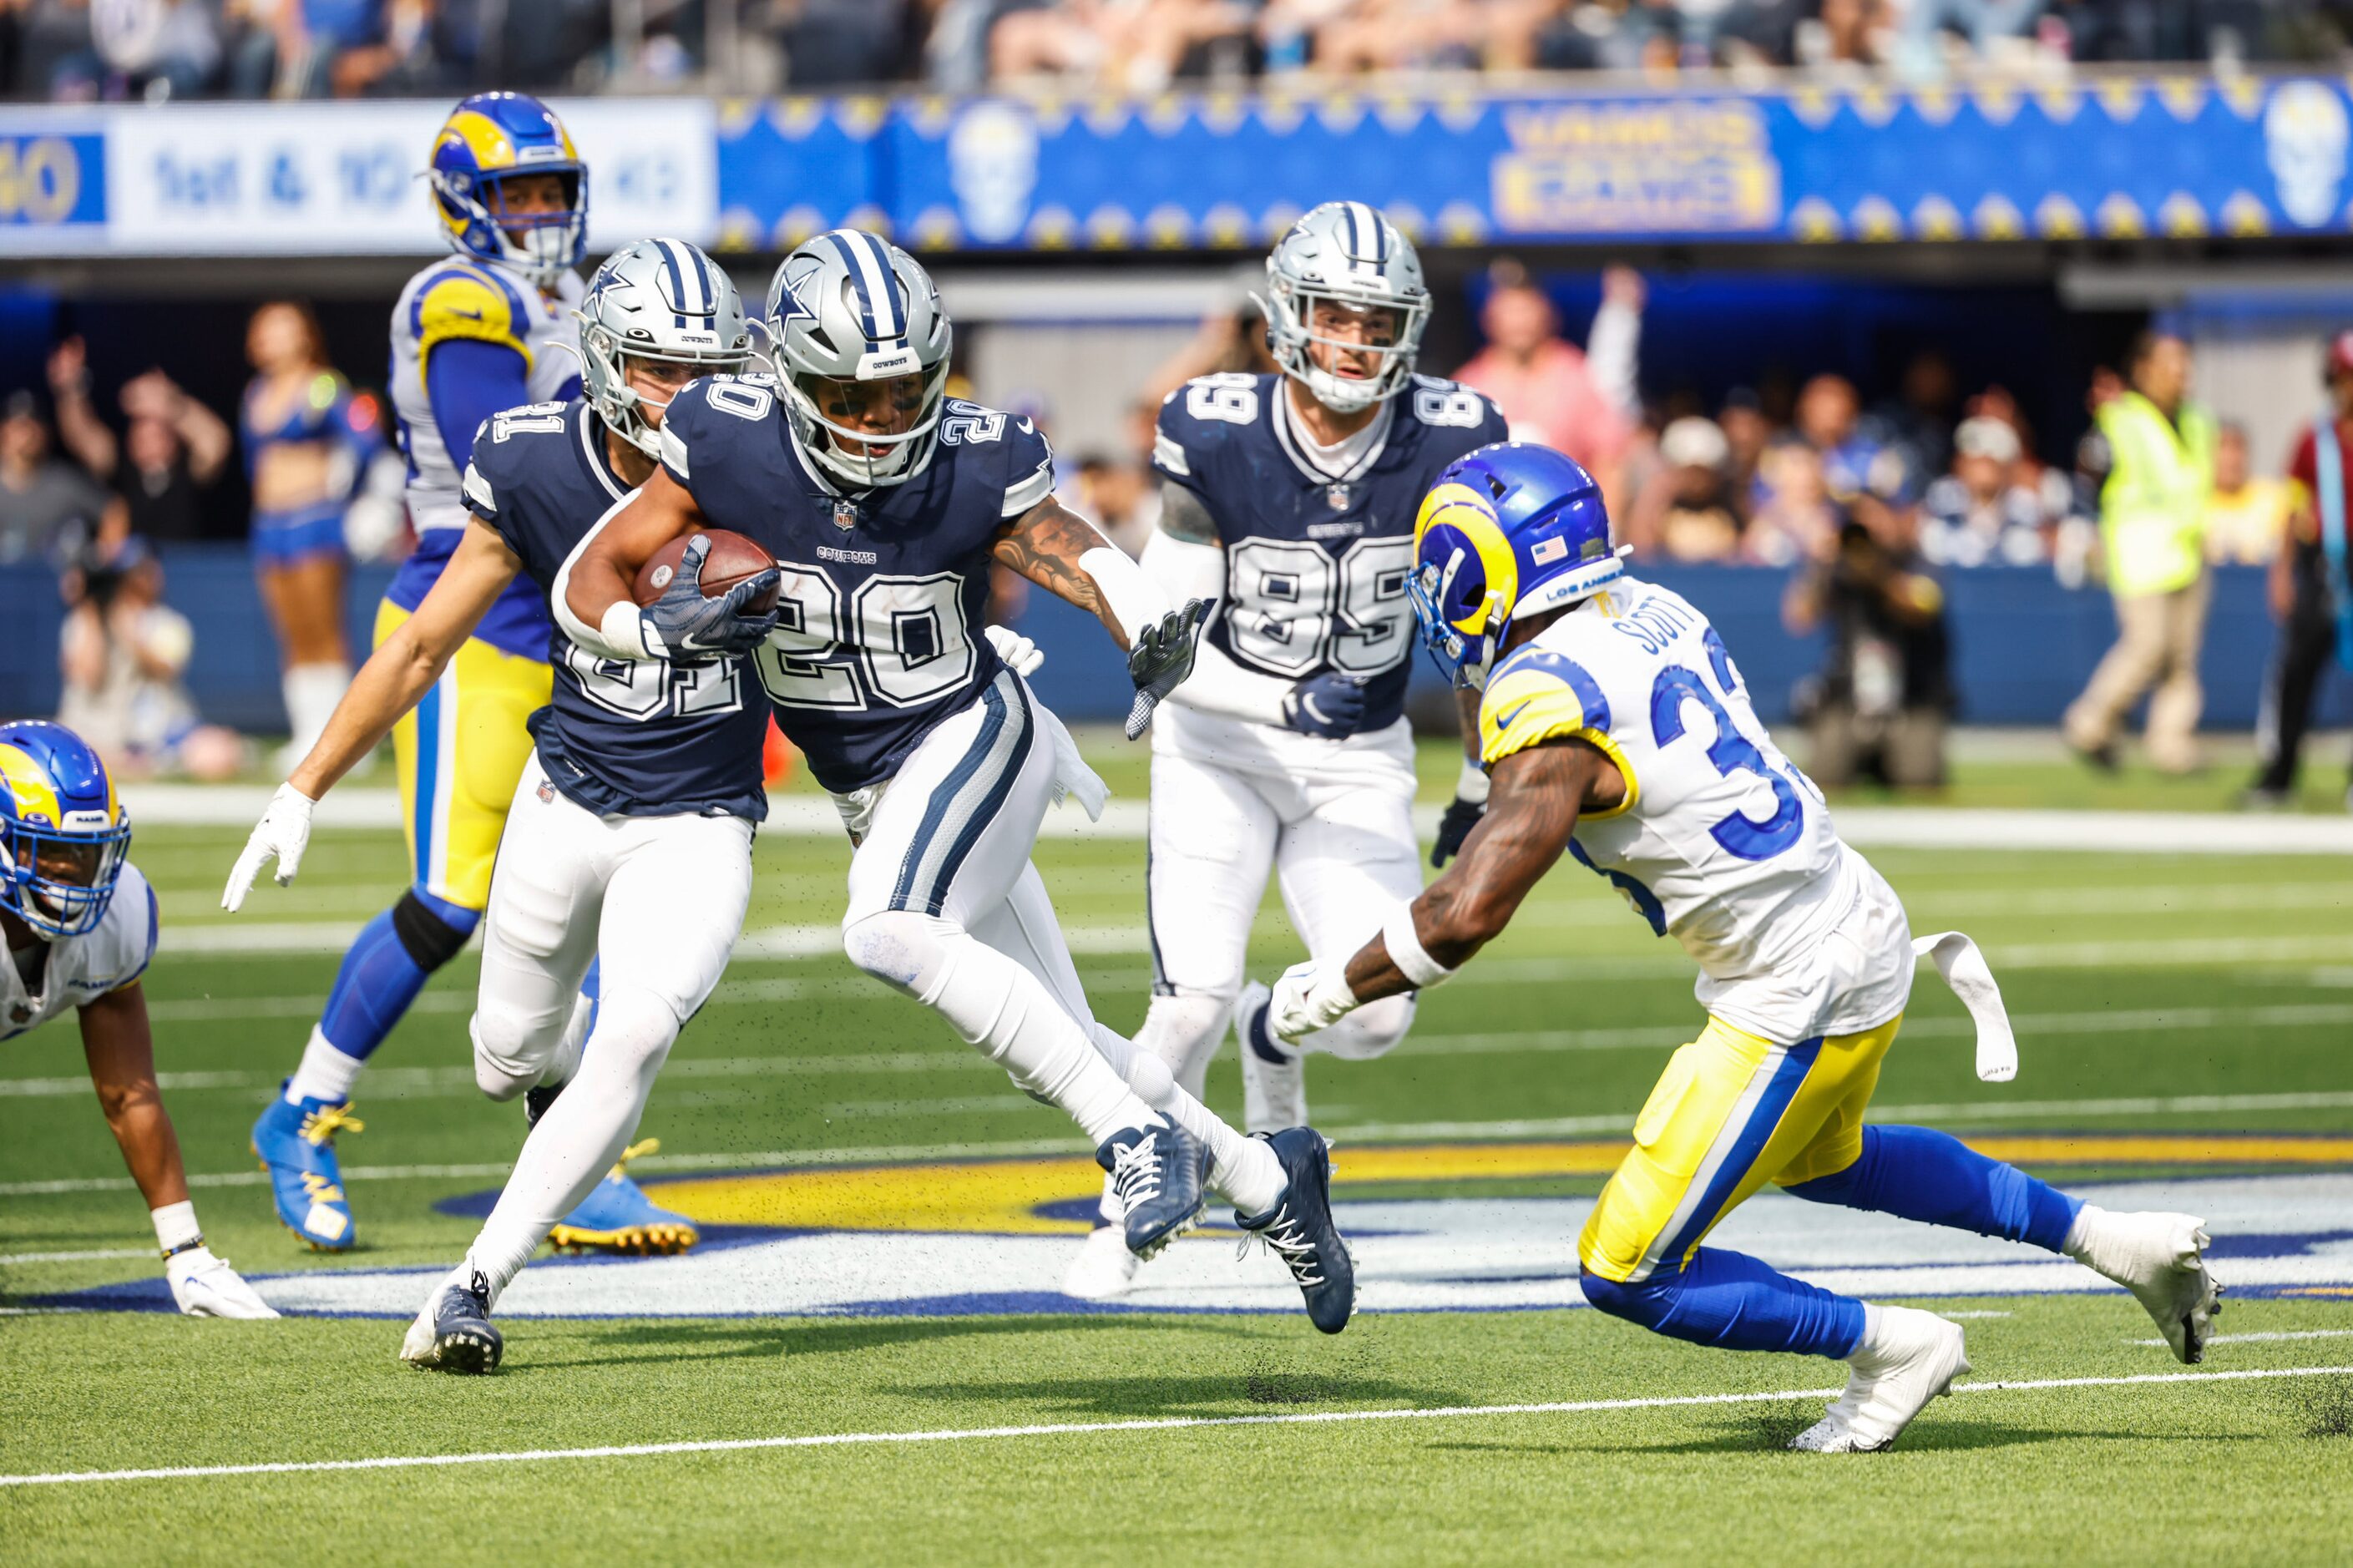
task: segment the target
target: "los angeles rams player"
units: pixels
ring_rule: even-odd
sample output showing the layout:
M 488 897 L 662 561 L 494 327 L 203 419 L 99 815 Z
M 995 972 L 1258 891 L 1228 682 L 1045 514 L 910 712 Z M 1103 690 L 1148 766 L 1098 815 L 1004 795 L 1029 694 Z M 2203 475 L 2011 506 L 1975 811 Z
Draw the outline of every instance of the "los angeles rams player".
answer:
M 463 99 L 438 133 L 427 173 L 438 217 L 453 255 L 419 271 L 404 289 L 392 314 L 390 391 L 409 468 L 406 501 L 419 543 L 395 578 L 378 612 L 375 639 L 384 647 L 417 611 L 469 531 L 459 484 L 477 430 L 498 410 L 571 396 L 578 390 L 576 307 L 588 210 L 587 172 L 560 121 L 529 94 L 493 92 Z M 349 1104 L 361 1068 L 399 1021 L 429 976 L 462 949 L 480 921 L 509 803 L 532 746 L 524 721 L 551 697 L 550 623 L 543 590 L 518 579 L 484 610 L 432 687 L 393 731 L 413 887 L 372 921 L 350 948 L 295 1072 L 253 1126 L 252 1145 L 269 1173 L 280 1220 L 312 1248 L 340 1252 L 354 1244 L 354 1223 L 334 1152 L 336 1134 L 361 1130 Z M 280 835 L 307 830 L 312 799 L 291 781 L 275 797 L 263 824 Z
M 1140 1037 L 1196 1096 L 1230 1016 L 1240 1040 L 1247 1128 L 1261 1132 L 1306 1122 L 1303 1057 L 1264 1031 L 1265 986 L 1245 986 L 1248 935 L 1271 868 L 1309 952 L 1336 959 L 1366 934 L 1368 914 L 1413 895 L 1421 884 L 1412 820 L 1415 745 L 1402 710 L 1415 640 L 1405 591 L 1413 511 L 1445 465 L 1506 433 L 1496 405 L 1465 386 L 1413 374 L 1431 301 L 1413 244 L 1370 204 L 1331 201 L 1303 216 L 1268 257 L 1266 317 L 1279 374 L 1219 374 L 1187 382 L 1163 404 L 1154 449 L 1165 506 L 1143 563 L 1176 596 L 1214 599 L 1195 670 L 1155 723 L 1147 899 L 1155 991 Z M 1408 1031 L 1415 1005 L 1409 995 L 1377 1005 L 1302 1046 L 1360 1060 L 1385 1053 Z M 1133 1278 L 1134 1259 L 1101 1227 L 1074 1263 L 1065 1289 L 1088 1298 L 1117 1294 Z M 1433 858 L 1442 865 L 1476 817 L 1486 777 L 1469 760 Z M 1463 709 L 1466 748 L 1475 752 L 1475 709 Z
M 72 731 L 52 722 L 0 723 L 0 1042 L 16 1037 L 69 1010 L 77 1012 L 91 1079 L 106 1120 L 149 1209 L 172 1295 L 187 1315 L 260 1319 L 278 1316 L 227 1264 L 206 1248 L 188 1192 L 177 1136 L 161 1100 L 153 1062 L 153 1039 L 141 979 L 156 949 L 159 926 L 156 895 L 127 858 L 132 831 L 102 760 Z
M 931 279 L 910 255 L 869 234 L 838 229 L 792 251 L 771 282 L 766 314 L 781 375 L 703 380 L 679 395 L 661 426 L 662 470 L 583 543 L 554 598 L 565 632 L 586 649 L 630 661 L 666 657 L 665 633 L 628 595 L 638 570 L 665 543 L 708 521 L 759 540 L 779 561 L 781 626 L 743 635 L 780 722 L 841 809 L 854 844 L 843 940 L 853 963 L 934 1008 L 1034 1095 L 1064 1110 L 1084 1129 L 1118 1192 L 1128 1246 L 1149 1254 L 1198 1215 L 1205 1177 L 1289 1263 L 1319 1328 L 1337 1332 L 1353 1305 L 1353 1270 L 1328 1214 L 1326 1147 L 1311 1129 L 1246 1141 L 1176 1089 L 1158 1061 L 1094 1022 L 1030 852 L 1049 800 L 1068 789 L 1096 808 L 1103 792 L 1060 724 L 975 631 L 995 562 L 1098 614 L 1128 655 L 1136 693 L 1131 735 L 1191 666 L 1198 605 L 1176 608 L 1145 574 L 1054 499 L 1051 454 L 1030 421 L 944 395 L 952 331 Z
M 1275 986 L 1270 1026 L 1286 1039 L 1329 1026 L 1362 1005 L 1442 982 L 1494 936 L 1564 850 L 1612 882 L 1659 934 L 1673 933 L 1699 965 L 1707 1026 L 1676 1054 L 1634 1124 L 1634 1147 L 1608 1184 L 1578 1241 L 1584 1294 L 1600 1310 L 1695 1343 L 1842 1358 L 1852 1369 L 1843 1396 L 1791 1446 L 1836 1453 L 1883 1448 L 1968 1365 L 1960 1327 L 1925 1310 L 1866 1304 L 1793 1279 L 1745 1255 L 1700 1245 L 1721 1217 L 1770 1181 L 1799 1197 L 2017 1239 L 2065 1254 L 2133 1290 L 2182 1362 L 2199 1361 L 2220 1292 L 2205 1268 L 2202 1221 L 2182 1215 L 2105 1213 L 1928 1129 L 1862 1124 L 1911 986 L 1915 951 L 1902 904 L 1873 868 L 1836 837 L 1820 794 L 1770 743 L 1719 635 L 1677 594 L 1623 574 L 1592 477 L 1556 452 L 1515 444 L 1482 449 L 1448 470 L 1419 512 L 1412 594 L 1433 650 L 1462 684 L 1483 690 L 1480 731 L 1493 793 L 1460 859 L 1348 959 L 1297 964 Z M 1971 1009 L 2007 1044 L 1998 993 L 1982 974 Z M 1930 938 L 1943 967 L 1966 937 Z

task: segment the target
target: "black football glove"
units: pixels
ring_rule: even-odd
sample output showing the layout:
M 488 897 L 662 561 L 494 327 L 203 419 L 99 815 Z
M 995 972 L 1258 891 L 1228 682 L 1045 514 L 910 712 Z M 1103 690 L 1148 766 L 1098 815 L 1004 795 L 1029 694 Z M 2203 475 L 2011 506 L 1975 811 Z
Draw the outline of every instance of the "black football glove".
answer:
M 1467 838 L 1483 816 L 1484 803 L 1457 797 L 1449 802 L 1441 816 L 1430 856 L 1430 865 L 1442 868 L 1450 859 L 1459 853 Z
M 1329 739 L 1345 739 L 1358 731 L 1366 713 L 1366 693 L 1365 684 L 1356 677 L 1328 672 L 1299 681 L 1281 700 L 1284 725 L 1300 732 Z
M 700 586 L 700 574 L 711 545 L 707 536 L 700 533 L 691 537 L 670 584 L 643 616 L 673 662 L 691 663 L 748 653 L 762 643 L 778 624 L 779 611 L 774 607 L 764 613 L 746 613 L 748 602 L 777 587 L 780 574 L 773 568 L 738 583 L 723 595 L 706 599 Z
M 1136 693 L 1125 726 L 1126 737 L 1133 742 L 1144 733 L 1159 701 L 1190 675 L 1194 663 L 1199 627 L 1206 616 L 1209 601 L 1196 598 L 1134 634 L 1127 662 Z

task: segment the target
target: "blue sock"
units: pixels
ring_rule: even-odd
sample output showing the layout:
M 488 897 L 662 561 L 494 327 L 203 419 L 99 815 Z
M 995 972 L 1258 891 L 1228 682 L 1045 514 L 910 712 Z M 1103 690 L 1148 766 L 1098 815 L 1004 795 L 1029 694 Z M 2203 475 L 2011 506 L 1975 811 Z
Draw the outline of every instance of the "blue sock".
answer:
M 1785 1189 L 1793 1195 L 2029 1243 L 2058 1253 L 2081 1206 L 2080 1201 L 2010 1165 L 1978 1153 L 1947 1134 L 1915 1126 L 1875 1126 L 1863 1129 L 1862 1152 L 1854 1163 L 1842 1171 Z
M 1783 1275 L 1756 1258 L 1729 1250 L 1700 1248 L 1680 1270 L 1662 1267 L 1641 1283 L 1619 1284 L 1588 1272 L 1579 1279 L 1586 1298 L 1597 1309 L 1674 1338 L 1717 1348 L 1815 1354 L 1838 1359 L 1850 1353 L 1864 1331 L 1864 1304 Z
M 321 1017 L 321 1031 L 336 1050 L 361 1061 L 366 1060 L 400 1020 L 431 974 L 461 950 L 480 919 L 480 914 L 413 888 L 393 907 L 370 921 L 346 953 Z

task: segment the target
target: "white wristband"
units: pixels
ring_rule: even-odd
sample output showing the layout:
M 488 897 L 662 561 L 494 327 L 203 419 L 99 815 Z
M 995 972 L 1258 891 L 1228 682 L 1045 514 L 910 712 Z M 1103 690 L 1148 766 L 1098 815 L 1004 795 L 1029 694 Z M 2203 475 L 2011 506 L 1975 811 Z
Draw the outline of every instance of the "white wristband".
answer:
M 598 636 L 616 656 L 633 660 L 667 658 L 667 649 L 661 646 L 659 637 L 638 606 L 628 599 L 619 599 L 609 605 L 599 621 Z
M 1418 988 L 1428 989 L 1451 977 L 1454 971 L 1439 963 L 1423 948 L 1415 929 L 1412 902 L 1399 903 L 1382 929 L 1383 941 L 1392 963 Z
M 1456 799 L 1482 805 L 1487 801 L 1491 787 L 1491 779 L 1483 768 L 1476 762 L 1464 758 L 1455 790 Z
M 167 1256 L 202 1239 L 192 1201 L 185 1200 L 151 1210 L 151 1216 L 159 1247 Z

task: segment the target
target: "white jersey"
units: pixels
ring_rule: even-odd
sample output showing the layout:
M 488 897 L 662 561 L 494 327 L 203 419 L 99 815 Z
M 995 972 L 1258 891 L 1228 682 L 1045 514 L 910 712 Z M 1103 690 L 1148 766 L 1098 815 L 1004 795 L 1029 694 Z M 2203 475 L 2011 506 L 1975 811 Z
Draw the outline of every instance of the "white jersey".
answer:
M 0 961 L 0 1041 L 20 1036 L 69 1009 L 74 1010 L 139 978 L 152 959 L 157 944 L 158 908 L 153 889 L 136 868 L 125 863 L 101 922 L 93 931 L 48 943 L 47 966 L 36 981 L 39 992 L 29 991 L 12 952 Z
M 436 421 L 424 374 L 430 350 L 443 342 L 466 339 L 511 347 L 525 356 L 529 403 L 556 400 L 579 375 L 577 325 L 571 313 L 585 293 L 578 277 L 565 272 L 552 296 L 508 268 L 470 256 L 452 255 L 415 274 L 400 294 L 391 318 L 391 396 L 403 433 L 409 465 L 406 498 L 410 518 L 421 539 L 432 530 L 462 530 L 469 516 L 460 493 L 460 479 Z
M 1577 859 L 1610 880 L 1660 934 L 1673 934 L 1702 969 L 1697 997 L 1725 1022 L 1782 1044 L 1873 1028 L 1897 1016 L 1908 996 L 1914 962 L 1903 906 L 1870 864 L 1838 838 L 1820 791 L 1771 742 L 1719 635 L 1698 610 L 1671 590 L 1623 576 L 1496 664 L 1481 710 L 1482 755 L 1486 765 L 1554 736 L 1578 736 L 1608 752 L 1624 777 L 1628 794 L 1622 806 L 1580 816 L 1570 849 Z

